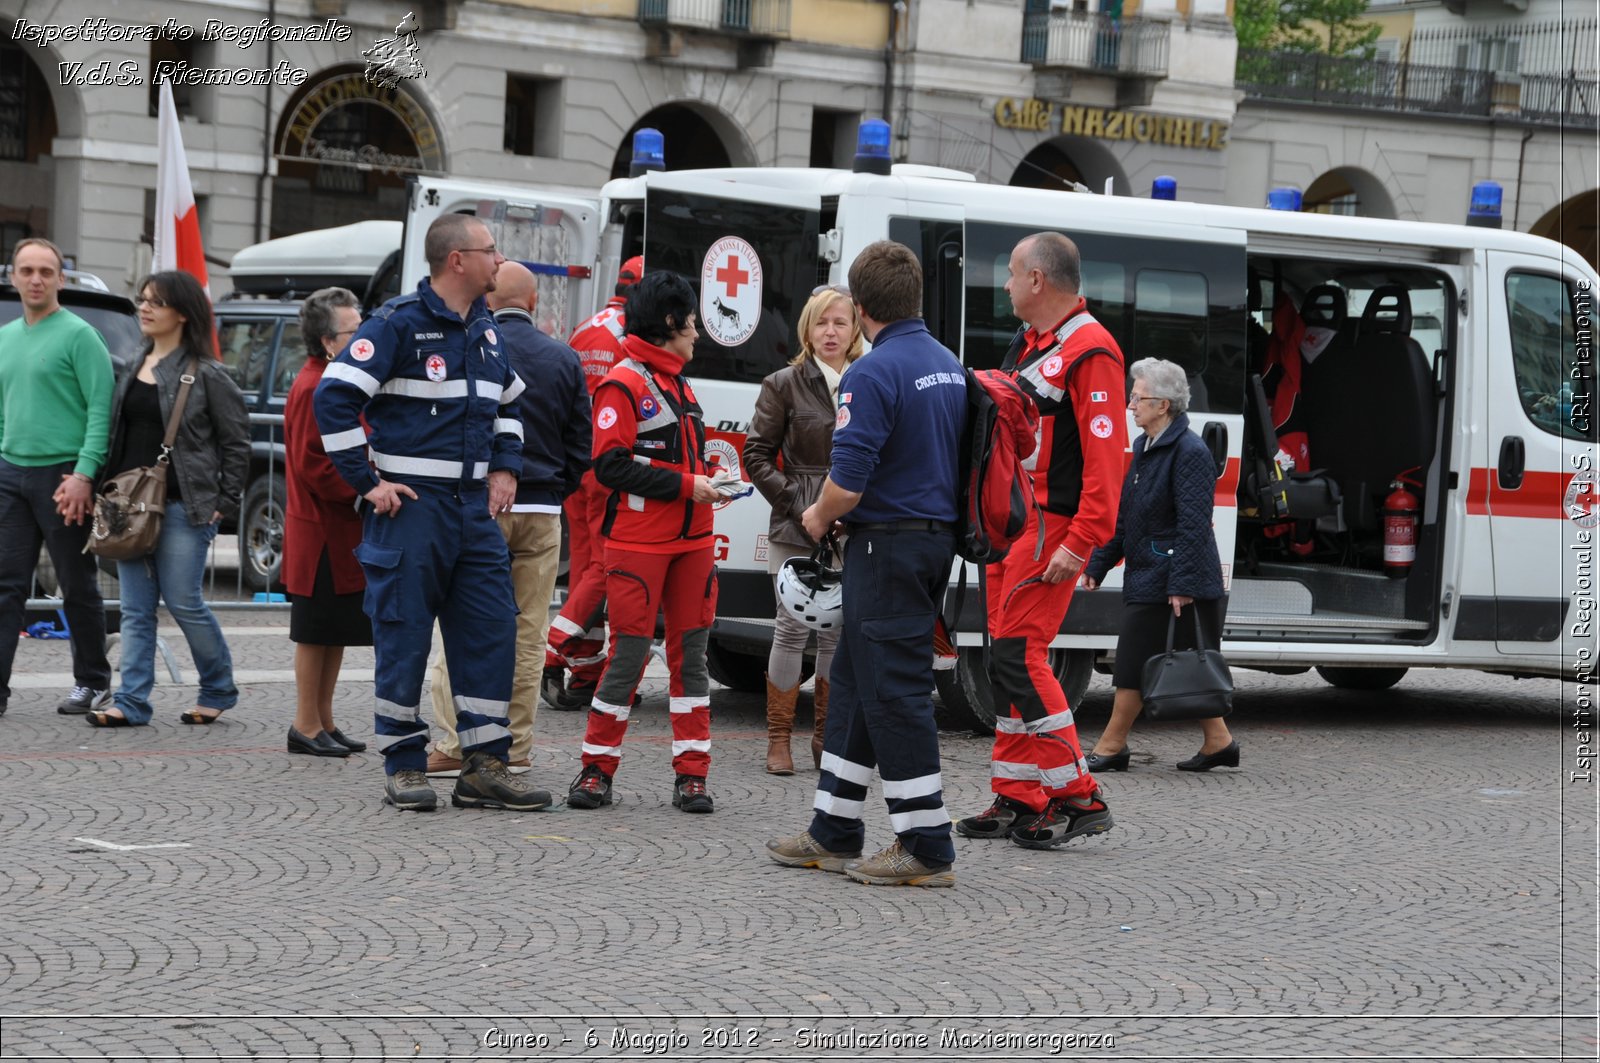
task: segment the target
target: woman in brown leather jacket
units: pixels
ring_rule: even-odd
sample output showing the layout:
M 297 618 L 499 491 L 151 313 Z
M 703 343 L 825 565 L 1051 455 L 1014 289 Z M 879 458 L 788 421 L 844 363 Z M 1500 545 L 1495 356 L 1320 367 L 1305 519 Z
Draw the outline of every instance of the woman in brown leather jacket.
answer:
M 789 365 L 764 379 L 742 456 L 748 476 L 772 507 L 768 549 L 769 571 L 775 578 L 785 559 L 812 554 L 814 545 L 799 523 L 800 514 L 817 499 L 829 468 L 840 378 L 847 364 L 862 355 L 863 343 L 859 320 L 847 288 L 826 285 L 816 290 L 801 312 L 798 325 L 800 352 Z M 790 744 L 803 657 L 811 630 L 780 608 L 777 614 L 767 674 L 767 712 L 769 740 L 765 770 L 774 775 L 794 774 Z M 817 632 L 814 725 L 811 746 L 814 764 L 820 761 L 828 698 L 828 675 L 838 634 Z

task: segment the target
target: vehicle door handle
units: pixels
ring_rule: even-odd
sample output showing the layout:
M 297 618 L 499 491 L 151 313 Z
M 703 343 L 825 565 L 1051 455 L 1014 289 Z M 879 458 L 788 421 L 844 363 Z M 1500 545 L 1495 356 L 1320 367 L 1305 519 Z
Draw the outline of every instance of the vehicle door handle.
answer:
M 1208 422 L 1202 431 L 1201 436 L 1211 453 L 1216 464 L 1218 478 L 1223 475 L 1226 469 L 1228 450 L 1228 436 L 1226 425 L 1220 422 Z
M 1524 478 L 1526 458 L 1524 440 L 1517 436 L 1507 436 L 1502 440 L 1497 469 L 1498 486 L 1504 490 L 1515 490 L 1520 488 Z

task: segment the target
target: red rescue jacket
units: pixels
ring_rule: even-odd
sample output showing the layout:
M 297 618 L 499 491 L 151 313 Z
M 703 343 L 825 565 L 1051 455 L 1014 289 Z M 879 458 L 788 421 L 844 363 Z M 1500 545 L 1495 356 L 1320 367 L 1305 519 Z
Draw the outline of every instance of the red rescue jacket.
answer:
M 568 343 L 579 355 L 589 393 L 592 397 L 609 372 L 622 357 L 625 317 L 623 311 L 626 299 L 614 296 L 600 312 L 590 318 L 573 333 Z

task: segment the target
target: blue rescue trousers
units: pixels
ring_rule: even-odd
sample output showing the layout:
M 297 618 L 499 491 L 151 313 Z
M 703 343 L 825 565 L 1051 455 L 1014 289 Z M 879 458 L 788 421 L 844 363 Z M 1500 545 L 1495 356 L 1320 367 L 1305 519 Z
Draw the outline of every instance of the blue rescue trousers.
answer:
M 831 671 L 831 699 L 810 833 L 826 850 L 851 853 L 863 847 L 862 810 L 873 768 L 880 774 L 891 826 L 904 848 L 927 865 L 952 864 L 951 820 L 943 802 L 938 738 L 933 709 L 933 632 L 948 581 L 954 553 L 953 532 L 930 529 L 924 520 L 893 525 L 854 525 L 847 543 L 843 580 L 843 625 Z
M 405 500 L 395 516 L 366 513 L 363 540 L 356 552 L 366 574 L 365 609 L 372 621 L 376 670 L 375 748 L 385 756 L 385 773 L 425 769 L 428 726 L 418 715 L 421 691 L 436 618 L 442 634 L 463 756 L 481 750 L 505 761 L 510 747 L 508 708 L 514 679 L 517 609 L 512 592 L 509 556 L 504 536 L 489 511 L 485 484 L 455 486 L 409 483 L 419 497 Z

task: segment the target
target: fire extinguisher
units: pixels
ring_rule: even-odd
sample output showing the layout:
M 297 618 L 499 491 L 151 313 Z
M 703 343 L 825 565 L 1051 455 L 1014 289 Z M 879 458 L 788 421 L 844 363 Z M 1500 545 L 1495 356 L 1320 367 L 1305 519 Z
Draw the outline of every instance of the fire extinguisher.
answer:
M 1390 485 L 1392 492 L 1386 497 L 1381 513 L 1383 520 L 1383 554 L 1385 575 L 1393 579 L 1406 578 L 1416 558 L 1417 531 L 1420 520 L 1420 499 L 1407 488 L 1408 484 L 1421 490 L 1423 486 L 1407 474 L 1419 471 L 1418 467 L 1401 472 Z

